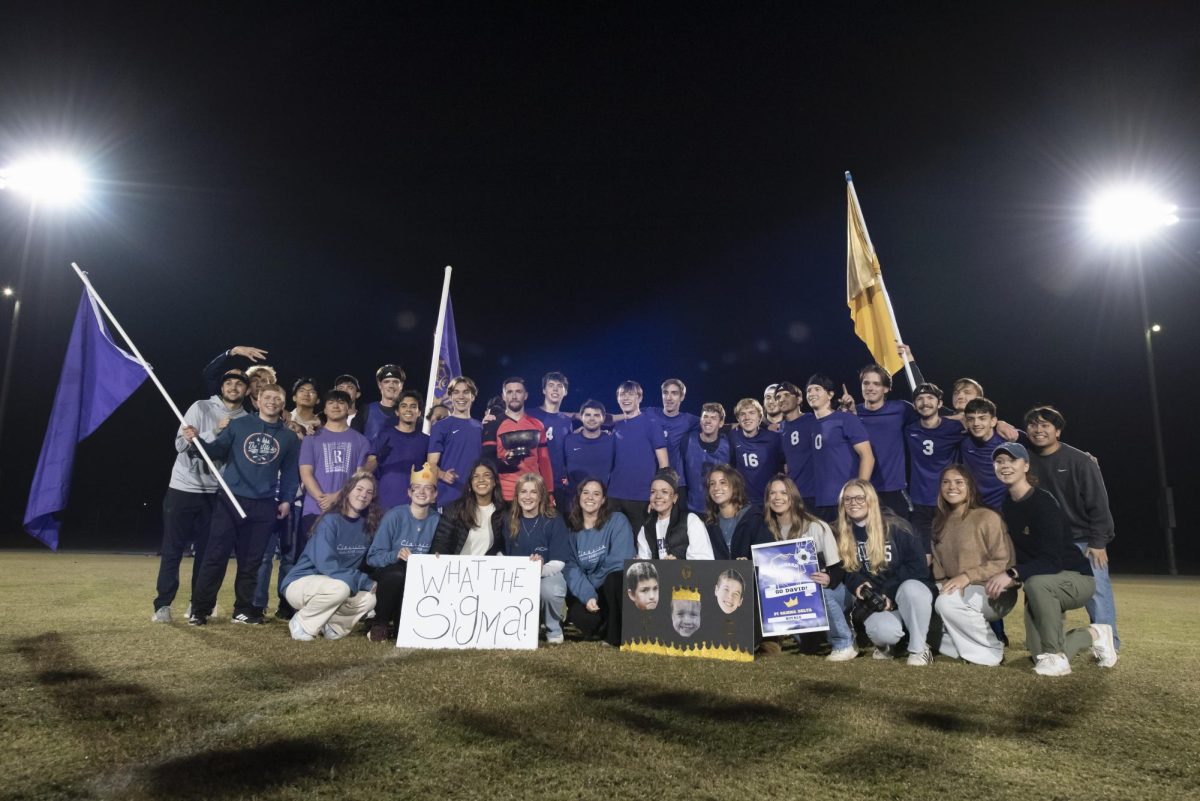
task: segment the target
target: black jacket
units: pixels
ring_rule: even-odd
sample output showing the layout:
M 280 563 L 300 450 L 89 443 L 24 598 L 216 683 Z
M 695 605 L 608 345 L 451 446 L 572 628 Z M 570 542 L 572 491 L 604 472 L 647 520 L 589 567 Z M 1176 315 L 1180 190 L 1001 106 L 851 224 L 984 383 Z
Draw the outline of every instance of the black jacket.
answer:
M 441 516 L 431 547 L 430 552 L 435 554 L 456 555 L 461 554 L 470 530 L 458 521 L 458 511 L 465 502 L 466 498 L 460 498 L 447 507 Z M 504 524 L 507 518 L 508 505 L 499 501 L 491 520 L 492 532 L 492 542 L 485 555 L 505 554 Z
M 722 532 L 718 523 L 710 523 L 706 525 L 712 545 L 714 556 L 716 560 L 751 559 L 751 545 L 769 543 L 775 541 L 766 525 L 762 510 L 750 504 L 736 525 L 732 538 L 731 545 L 727 547 Z

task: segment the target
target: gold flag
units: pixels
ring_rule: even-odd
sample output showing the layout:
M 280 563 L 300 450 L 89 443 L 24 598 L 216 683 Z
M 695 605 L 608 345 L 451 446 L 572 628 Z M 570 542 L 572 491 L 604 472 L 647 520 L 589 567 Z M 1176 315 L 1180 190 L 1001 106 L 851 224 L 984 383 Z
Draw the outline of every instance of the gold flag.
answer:
M 897 352 L 895 327 L 882 284 L 880 263 L 871 241 L 851 182 L 847 180 L 848 215 L 847 230 L 847 300 L 857 336 L 865 343 L 876 361 L 894 375 L 904 369 L 904 362 Z

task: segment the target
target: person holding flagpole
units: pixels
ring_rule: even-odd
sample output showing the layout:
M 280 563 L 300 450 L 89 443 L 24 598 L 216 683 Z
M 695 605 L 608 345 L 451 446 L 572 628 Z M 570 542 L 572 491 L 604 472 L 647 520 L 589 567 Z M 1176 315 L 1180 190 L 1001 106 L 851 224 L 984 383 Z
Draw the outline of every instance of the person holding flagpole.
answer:
M 194 543 L 194 557 L 190 593 L 194 596 L 208 541 L 213 505 L 219 486 L 181 426 L 175 440 L 177 455 L 163 504 L 164 531 L 152 622 L 172 623 L 172 604 L 179 586 L 179 566 L 189 543 Z M 234 369 L 226 372 L 220 385 L 220 393 L 192 404 L 184 415 L 186 425 L 198 430 L 209 440 L 213 439 L 233 420 L 247 415 L 241 403 L 249 383 L 242 370 Z M 188 602 L 188 618 L 191 614 L 192 603 Z

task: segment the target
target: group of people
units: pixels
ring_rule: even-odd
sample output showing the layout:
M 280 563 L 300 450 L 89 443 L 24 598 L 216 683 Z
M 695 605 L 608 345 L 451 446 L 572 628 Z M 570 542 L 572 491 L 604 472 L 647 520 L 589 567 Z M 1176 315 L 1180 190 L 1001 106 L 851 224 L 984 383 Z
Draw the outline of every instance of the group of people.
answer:
M 929 665 L 935 653 L 984 665 L 1000 664 L 1006 643 L 1002 622 L 1024 588 L 1026 643 L 1039 675 L 1069 674 L 1071 656 L 1087 649 L 1104 668 L 1116 663 L 1119 646 L 1106 549 L 1115 532 L 1096 460 L 1060 440 L 1066 421 L 1054 407 L 1039 406 L 1025 414 L 1022 430 L 1003 422 L 978 382 L 964 377 L 952 385 L 949 409 L 938 386 L 918 376 L 911 401 L 890 398 L 893 377 L 875 363 L 860 370 L 861 401 L 820 373 L 800 386 L 785 380 L 735 404 L 730 424 L 721 403 L 703 403 L 698 416 L 683 410 L 688 389 L 674 377 L 661 383 L 662 407 L 643 407 L 643 387 L 631 380 L 616 387 L 616 413 L 590 398 L 574 414 L 563 411 L 570 381 L 559 371 L 542 376 L 542 405 L 528 408 L 529 388 L 519 376 L 506 379 L 480 418 L 472 416 L 479 388 L 465 375 L 450 379 L 443 398 L 426 410 L 420 393 L 404 389 L 405 371 L 389 363 L 376 372 L 379 400 L 364 403 L 358 380 L 339 375 L 323 397 L 315 379 L 299 378 L 287 394 L 260 349 L 241 346 L 222 353 L 204 370 L 213 394 L 191 405 L 176 438 L 177 455 L 164 504 L 164 538 L 153 621 L 170 622 L 183 554 L 195 549 L 188 623 L 203 627 L 211 616 L 231 552 L 236 556 L 234 623 L 265 623 L 274 555 L 278 551 L 278 611 L 296 640 L 344 637 L 365 616 L 371 641 L 393 641 L 400 616 L 407 559 L 413 554 L 504 554 L 539 561 L 545 641 L 562 643 L 564 621 L 587 637 L 618 645 L 627 559 L 749 559 L 754 544 L 809 536 L 820 554 L 819 583 L 829 609 L 828 660 L 855 659 L 862 636 L 881 660 L 906 651 L 908 665 Z M 1092 625 L 1064 633 L 1063 612 L 1086 605 Z M 196 450 L 199 443 L 218 464 L 229 498 Z M 761 650 L 778 651 L 782 644 L 768 637 Z M 254 363 L 246 369 L 229 365 L 238 356 Z

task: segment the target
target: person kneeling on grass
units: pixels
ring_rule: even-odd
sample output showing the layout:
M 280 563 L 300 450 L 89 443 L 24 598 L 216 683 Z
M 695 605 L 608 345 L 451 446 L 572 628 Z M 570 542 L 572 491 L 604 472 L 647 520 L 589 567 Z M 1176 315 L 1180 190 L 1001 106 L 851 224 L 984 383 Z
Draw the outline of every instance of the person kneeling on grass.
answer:
M 536 473 L 523 473 L 517 479 L 514 488 L 514 502 L 509 513 L 506 528 L 508 539 L 505 550 L 509 556 L 527 557 L 541 565 L 540 594 L 546 631 L 546 640 L 550 645 L 563 643 L 562 623 L 567 589 L 563 569 L 569 556 L 568 534 L 561 517 L 557 515 L 542 477 Z
M 563 570 L 568 588 L 568 619 L 589 639 L 603 637 L 609 645 L 619 646 L 621 640 L 622 577 L 625 560 L 635 558 L 632 530 L 627 519 L 610 505 L 605 485 L 597 479 L 586 479 L 579 485 L 575 501 L 567 521 L 569 531 L 569 557 Z
M 845 571 L 846 584 L 861 608 L 867 613 L 864 624 L 867 635 L 875 645 L 874 659 L 892 659 L 895 645 L 908 633 L 908 664 L 916 667 L 932 663 L 932 654 L 927 641 L 932 612 L 933 592 L 924 548 L 908 523 L 881 507 L 876 492 L 870 482 L 862 479 L 852 479 L 843 486 L 838 503 L 837 526 L 838 548 Z
M 827 523 L 809 512 L 795 483 L 786 475 L 778 474 L 769 481 L 765 502 L 767 528 L 775 541 L 802 538 L 813 538 L 823 569 L 811 574 L 811 579 L 822 588 L 829 628 L 827 634 L 831 652 L 825 659 L 835 662 L 850 661 L 857 657 L 858 651 L 854 642 L 854 631 L 845 615 L 851 603 L 836 538 Z
M 939 649 L 940 654 L 987 666 L 998 666 L 1003 660 L 1004 645 L 989 626 L 1011 611 L 1016 601 L 1016 588 L 1007 588 L 995 598 L 989 598 L 984 585 L 990 579 L 1013 566 L 1013 547 L 1000 516 L 985 506 L 970 471 L 964 465 L 952 464 L 941 471 L 939 495 L 931 533 L 933 577 L 939 588 L 935 608 L 942 620 L 944 629 Z
M 1066 516 L 1053 495 L 1034 485 L 1035 478 L 1030 473 L 1028 451 L 1018 443 L 1006 443 L 996 448 L 992 457 L 995 474 L 1008 490 L 1002 508 L 1002 515 L 1016 551 L 1015 565 L 1007 571 L 991 577 L 986 584 L 987 595 L 993 599 L 1013 587 L 1024 585 L 1026 644 L 1035 661 L 1034 671 L 1040 675 L 1057 676 L 1071 674 L 1070 658 L 1088 647 L 1101 667 L 1110 668 L 1116 664 L 1118 657 L 1110 624 L 1095 624 L 1064 633 L 1064 612 L 1082 607 L 1092 598 L 1096 587 L 1090 562 L 1075 546 Z
M 366 561 L 368 574 L 376 581 L 376 616 L 368 632 L 370 642 L 383 642 L 396 639 L 404 592 L 408 560 L 412 554 L 429 554 L 441 517 L 435 507 L 437 492 L 437 471 L 426 462 L 420 470 L 412 469 L 406 491 L 411 504 L 394 507 L 384 514 L 367 555 Z
M 361 569 L 369 546 L 383 514 L 376 500 L 377 484 L 372 474 L 359 472 L 353 475 L 337 494 L 333 504 L 315 522 L 308 542 L 295 566 L 285 579 L 283 590 L 287 601 L 297 611 L 288 624 L 292 639 L 309 642 L 319 633 L 329 640 L 339 639 L 347 634 L 359 620 L 375 607 L 374 583 Z

